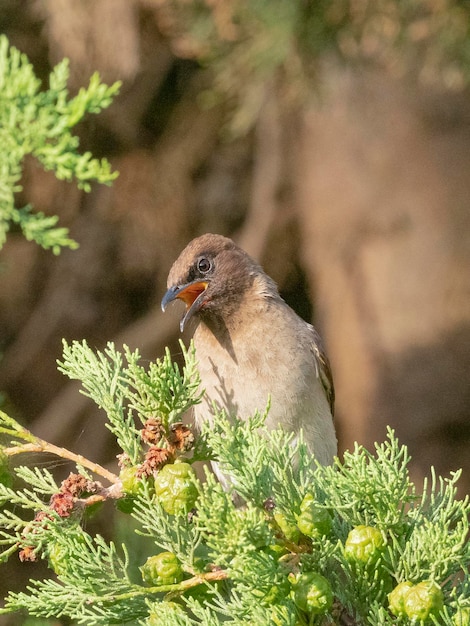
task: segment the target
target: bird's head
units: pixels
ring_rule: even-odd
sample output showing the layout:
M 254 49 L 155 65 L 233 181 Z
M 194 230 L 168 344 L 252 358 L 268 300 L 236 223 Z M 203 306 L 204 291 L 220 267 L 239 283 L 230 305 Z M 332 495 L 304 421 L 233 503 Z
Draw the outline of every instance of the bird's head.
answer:
M 254 260 L 230 239 L 220 235 L 206 234 L 191 241 L 176 260 L 169 273 L 167 285 L 168 289 L 162 300 L 161 306 L 164 312 L 168 304 L 178 299 L 186 303 L 186 311 L 180 322 L 180 328 L 182 332 L 189 320 L 194 316 L 207 319 L 218 317 L 226 321 L 230 318 L 250 291 L 254 293 L 278 293 L 274 283 Z

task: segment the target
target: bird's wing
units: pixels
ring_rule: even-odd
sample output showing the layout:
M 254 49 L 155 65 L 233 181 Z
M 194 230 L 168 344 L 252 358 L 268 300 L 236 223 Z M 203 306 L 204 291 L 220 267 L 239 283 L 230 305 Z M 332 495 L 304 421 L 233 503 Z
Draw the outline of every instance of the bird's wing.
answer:
M 335 393 L 333 379 L 330 364 L 325 352 L 321 338 L 313 326 L 309 325 L 313 336 L 312 349 L 314 357 L 317 376 L 320 380 L 324 389 L 326 397 L 329 403 L 332 415 L 334 415 L 334 411 Z

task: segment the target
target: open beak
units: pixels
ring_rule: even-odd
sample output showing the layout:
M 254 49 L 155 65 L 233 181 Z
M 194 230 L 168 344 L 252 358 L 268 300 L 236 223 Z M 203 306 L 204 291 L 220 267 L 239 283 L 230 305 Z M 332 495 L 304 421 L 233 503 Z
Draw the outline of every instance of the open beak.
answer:
M 162 311 L 165 311 L 168 305 L 175 300 L 178 299 L 182 300 L 186 305 L 186 311 L 180 322 L 180 330 L 183 331 L 190 318 L 200 309 L 204 302 L 204 295 L 209 283 L 206 281 L 197 280 L 183 285 L 176 285 L 169 288 L 165 294 L 161 302 Z

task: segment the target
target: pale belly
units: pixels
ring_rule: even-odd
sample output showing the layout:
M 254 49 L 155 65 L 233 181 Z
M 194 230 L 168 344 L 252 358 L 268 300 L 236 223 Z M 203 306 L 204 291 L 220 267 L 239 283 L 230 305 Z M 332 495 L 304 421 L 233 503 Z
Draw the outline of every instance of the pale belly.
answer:
M 256 350 L 255 344 L 252 350 L 247 350 L 245 345 L 243 352 L 246 357 L 242 361 L 239 356 L 240 352 L 234 341 L 233 350 L 234 358 L 227 358 L 227 351 L 219 344 L 213 343 L 209 354 L 204 351 L 198 351 L 199 368 L 202 384 L 205 391 L 202 403 L 195 407 L 195 419 L 197 424 L 212 417 L 214 403 L 230 415 L 245 419 L 258 411 L 263 413 L 270 401 L 270 408 L 266 423 L 268 429 L 281 427 L 288 432 L 298 433 L 302 428 L 304 440 L 320 463 L 325 464 L 331 463 L 337 451 L 336 438 L 330 408 L 320 381 L 317 377 L 314 363 L 302 363 L 295 368 L 290 362 L 278 355 L 271 349 L 268 357 Z

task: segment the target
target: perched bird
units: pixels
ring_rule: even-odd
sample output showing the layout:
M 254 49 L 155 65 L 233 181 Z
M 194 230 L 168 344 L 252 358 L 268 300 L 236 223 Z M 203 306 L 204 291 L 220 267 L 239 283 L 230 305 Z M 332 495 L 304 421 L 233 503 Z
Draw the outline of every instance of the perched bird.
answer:
M 313 326 L 302 320 L 280 297 L 276 284 L 250 256 L 228 238 L 213 234 L 206 234 L 191 241 L 173 264 L 168 277 L 168 290 L 162 300 L 162 309 L 177 298 L 186 304 L 186 311 L 180 323 L 181 332 L 192 318 L 198 319 L 194 339 L 202 386 L 205 390 L 203 402 L 195 407 L 196 424 L 210 418 L 214 402 L 229 413 L 243 419 L 254 414 L 255 410 L 264 411 L 270 397 L 271 404 L 266 423 L 267 428 L 282 427 L 297 434 L 302 427 L 306 444 L 321 464 L 330 464 L 338 449 L 333 422 L 334 390 L 330 367 L 319 336 Z

